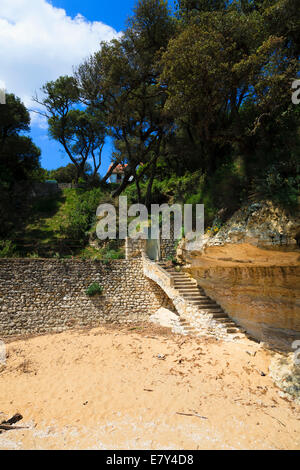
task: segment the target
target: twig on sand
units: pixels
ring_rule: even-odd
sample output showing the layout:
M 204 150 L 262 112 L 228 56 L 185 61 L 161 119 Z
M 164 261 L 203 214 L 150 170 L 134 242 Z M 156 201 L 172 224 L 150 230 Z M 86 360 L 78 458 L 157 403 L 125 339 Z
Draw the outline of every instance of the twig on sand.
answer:
M 13 425 L 22 420 L 23 418 L 24 417 L 20 414 L 18 413 L 14 415 L 9 420 L 5 420 L 0 423 L 0 425 Z
M 200 415 L 196 413 L 185 413 L 177 412 L 176 414 L 184 416 L 195 417 L 206 420 L 208 420 L 208 418 Z
M 0 435 L 2 430 L 3 431 L 18 430 L 23 429 L 28 429 L 28 426 L 14 426 L 14 424 L 22 420 L 23 418 L 23 416 L 18 413 L 8 420 L 2 421 L 0 424 Z
M 286 425 L 278 419 L 275 417 L 266 412 L 267 411 L 262 410 L 264 414 L 265 414 L 277 421 L 278 423 L 285 427 L 286 427 Z
M 28 429 L 28 426 L 15 426 L 11 425 L 1 424 L 0 427 L 0 431 L 4 430 L 5 431 L 13 430 Z

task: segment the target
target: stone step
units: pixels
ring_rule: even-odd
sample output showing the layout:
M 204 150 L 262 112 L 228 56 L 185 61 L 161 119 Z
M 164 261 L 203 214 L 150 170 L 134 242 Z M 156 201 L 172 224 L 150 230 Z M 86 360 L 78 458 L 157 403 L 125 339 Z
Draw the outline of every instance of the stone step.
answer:
M 172 275 L 177 276 L 182 276 L 188 278 L 190 278 L 187 273 L 182 272 L 178 271 L 176 271 L 173 269 L 165 269 L 165 271 Z
M 183 274 L 170 271 L 166 271 L 168 274 L 175 278 L 176 277 L 178 277 L 184 279 L 189 279 L 189 277 L 187 275 Z
M 236 324 L 233 322 L 229 321 L 227 322 L 219 322 L 224 326 L 229 328 L 233 327 L 231 328 L 237 328 Z
M 169 273 L 172 277 L 173 278 L 175 279 L 176 278 L 184 280 L 191 280 L 189 276 L 183 274 L 177 273 L 173 273 L 169 272 Z
M 208 308 L 216 310 L 218 307 L 218 305 L 207 301 L 199 300 L 192 298 L 193 299 L 185 298 L 188 302 L 196 306 L 204 308 Z
M 195 288 L 200 289 L 197 286 L 197 284 L 191 282 L 185 281 L 175 281 L 174 284 L 177 288 Z
M 218 312 L 220 313 L 216 312 L 218 313 L 213 313 L 213 318 L 216 319 L 225 319 L 229 318 L 227 314 L 222 311 Z
M 230 324 L 236 326 L 236 325 L 232 320 L 231 321 L 229 317 L 225 318 L 219 318 L 217 319 L 219 323 L 226 324 Z
M 211 308 L 209 310 L 210 314 L 214 315 L 215 314 L 224 314 L 223 310 L 218 306 L 210 306 Z M 199 310 L 203 310 L 202 309 L 201 303 L 200 305 L 196 305 L 196 306 Z
M 211 299 L 205 295 L 200 291 L 196 289 L 191 288 L 187 288 L 185 289 L 176 289 L 179 291 L 184 293 L 188 295 L 190 293 L 192 295 L 199 295 L 200 297 L 204 297 L 206 299 L 210 301 L 212 301 L 212 299 Z
M 196 329 L 188 323 L 181 323 L 181 326 L 185 328 L 185 329 L 194 330 Z
M 187 282 L 183 283 L 175 283 L 176 288 L 179 290 L 191 290 L 203 293 L 203 292 L 196 284 L 190 283 L 186 283 Z
M 184 297 L 187 299 L 193 299 L 201 301 L 205 303 L 207 303 L 217 305 L 215 301 L 211 300 L 211 299 L 204 296 L 199 293 L 196 293 L 184 292 Z
M 239 332 L 238 328 L 229 328 L 225 331 L 229 334 L 232 334 L 239 333 Z
M 186 276 L 171 275 L 172 278 L 176 280 L 188 282 L 192 282 L 196 284 L 197 284 L 197 281 L 190 278 Z
M 200 300 L 194 299 L 196 298 L 189 299 L 185 297 L 184 296 L 184 301 L 185 299 L 188 303 L 201 309 L 210 308 L 208 309 L 217 310 L 218 308 L 218 306 L 214 304 Z
M 197 288 L 197 286 L 193 284 L 189 284 L 185 283 L 180 284 L 174 283 L 174 287 L 178 290 L 187 290 L 191 289 L 193 290 L 197 290 L 197 292 L 199 292 L 203 294 L 203 292 Z
M 186 275 L 188 274 L 182 271 L 178 271 L 173 268 L 175 267 L 167 267 L 163 269 L 165 270 L 165 271 L 177 274 L 181 274 Z
M 157 264 L 167 272 L 171 277 L 174 287 L 187 303 L 195 307 L 195 317 L 199 322 L 203 316 L 214 319 L 220 325 L 222 331 L 227 334 L 230 339 L 244 339 L 245 337 L 244 330 L 237 325 L 223 310 L 214 300 L 207 296 L 203 288 L 198 285 L 197 281 L 192 278 L 185 272 L 177 272 L 173 266 L 165 265 L 164 261 Z M 193 326 L 184 318 L 180 318 L 180 327 L 182 328 L 183 334 L 199 336 L 198 334 L 198 328 Z
M 202 291 L 198 289 L 196 285 L 192 284 L 189 284 L 185 283 L 179 284 L 175 283 L 174 286 L 177 290 L 193 290 L 198 292 L 202 294 L 203 295 L 205 295 Z
M 184 289 L 179 289 L 178 291 L 181 295 L 188 296 L 199 296 L 197 297 L 203 300 L 211 300 L 209 299 L 198 291 L 196 291 L 188 289 L 182 290 Z

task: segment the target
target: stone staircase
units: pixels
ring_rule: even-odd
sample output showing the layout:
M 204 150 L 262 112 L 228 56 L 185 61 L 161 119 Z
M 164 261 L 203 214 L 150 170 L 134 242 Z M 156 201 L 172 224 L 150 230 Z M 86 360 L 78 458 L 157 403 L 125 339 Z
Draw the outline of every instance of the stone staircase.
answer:
M 157 262 L 158 266 L 171 276 L 173 288 L 177 291 L 179 295 L 189 305 L 188 311 L 193 313 L 186 316 L 180 315 L 179 320 L 184 334 L 197 335 L 202 328 L 203 319 L 210 319 L 211 327 L 208 327 L 208 335 L 211 331 L 212 336 L 217 336 L 222 338 L 237 339 L 242 339 L 246 337 L 245 333 L 224 311 L 216 302 L 206 295 L 203 289 L 197 285 L 197 282 L 184 272 L 178 272 L 173 266 L 169 266 L 163 262 Z

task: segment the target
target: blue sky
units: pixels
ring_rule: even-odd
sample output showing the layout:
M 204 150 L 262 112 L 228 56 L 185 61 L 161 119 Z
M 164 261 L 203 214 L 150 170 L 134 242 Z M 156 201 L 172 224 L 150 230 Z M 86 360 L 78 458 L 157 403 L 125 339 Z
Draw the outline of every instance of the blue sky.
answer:
M 42 151 L 41 163 L 44 168 L 53 169 L 70 163 L 60 145 L 48 138 L 47 121 L 33 111 L 37 106 L 31 98 L 36 94 L 40 94 L 40 90 L 43 84 L 62 75 L 71 74 L 74 66 L 78 65 L 87 57 L 98 49 L 101 41 L 109 41 L 119 35 L 125 27 L 127 18 L 131 15 L 136 0 L 1 0 L 0 17 L 0 87 L 20 97 L 31 113 L 31 135 L 35 143 Z M 109 164 L 112 150 L 111 145 L 108 140 L 103 153 L 103 165 L 100 173 L 104 174 Z M 173 0 L 169 0 L 169 4 L 173 5 Z
M 74 17 L 79 13 L 81 14 L 90 21 L 98 20 L 111 26 L 118 31 L 121 31 L 124 27 L 127 18 L 131 13 L 136 0 L 61 0 L 50 0 L 53 6 L 65 9 L 69 16 Z
M 117 31 L 122 31 L 125 26 L 127 18 L 131 13 L 136 0 L 84 0 L 51 0 L 53 6 L 65 9 L 68 16 L 75 17 L 78 13 L 82 15 L 89 21 L 100 21 L 111 26 Z M 70 163 L 65 155 L 60 145 L 53 141 L 50 141 L 45 133 L 45 130 L 41 129 L 37 126 L 33 126 L 31 132 L 34 142 L 41 148 L 42 152 L 41 165 L 47 169 L 52 169 Z M 112 150 L 112 146 L 108 138 L 103 151 L 103 164 L 100 172 L 104 174 L 110 163 Z

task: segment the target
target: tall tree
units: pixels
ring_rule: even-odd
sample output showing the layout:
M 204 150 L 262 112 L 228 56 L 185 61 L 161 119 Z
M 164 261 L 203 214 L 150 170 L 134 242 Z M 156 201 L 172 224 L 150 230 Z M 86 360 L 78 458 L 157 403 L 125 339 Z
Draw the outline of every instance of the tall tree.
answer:
M 229 145 L 232 150 L 236 150 L 248 160 L 254 152 L 259 139 L 263 136 L 263 127 L 277 119 L 279 115 L 285 120 L 285 111 L 291 104 L 291 83 L 297 68 L 296 62 L 286 57 L 283 38 L 271 35 L 267 29 L 261 13 L 254 11 L 246 15 L 238 11 L 234 6 L 223 12 L 202 12 L 186 26 L 180 35 L 170 41 L 169 46 L 162 59 L 163 72 L 161 81 L 168 89 L 168 98 L 165 108 L 178 121 L 180 126 L 188 129 L 192 146 L 197 147 L 202 163 L 202 168 L 213 174 L 218 164 L 218 149 Z
M 23 134 L 30 131 L 30 115 L 23 103 L 14 94 L 6 94 L 6 104 L 1 105 L 0 120 L 0 182 L 8 188 L 12 188 L 15 182 L 30 180 L 32 173 L 40 167 L 39 160 L 41 152 L 34 144 L 30 138 Z
M 125 172 L 125 177 L 119 188 L 114 192 L 115 196 L 119 195 L 126 187 L 133 178 L 139 188 L 139 182 L 149 167 L 157 161 L 161 143 L 170 123 L 162 111 L 166 98 L 165 90 L 158 85 L 159 72 L 157 68 L 158 56 L 162 49 L 166 48 L 169 40 L 174 32 L 174 21 L 170 14 L 166 2 L 162 0 L 139 0 L 136 6 L 133 17 L 129 20 L 127 29 L 121 39 L 113 41 L 109 44 L 102 44 L 101 50 L 79 67 L 77 77 L 81 92 L 89 105 L 96 108 L 104 107 L 110 132 L 117 144 L 124 162 L 128 163 Z M 138 167 L 143 162 L 143 169 L 138 172 Z
M 1 222 L 0 231 L 0 236 L 6 236 L 9 230 L 14 227 L 22 210 L 22 205 L 29 194 L 31 181 L 38 178 L 41 170 L 39 160 L 41 153 L 39 148 L 37 148 L 30 137 L 26 136 L 26 132 L 30 131 L 30 116 L 26 108 L 19 98 L 12 94 L 6 94 L 6 104 L 0 106 L 0 218 Z
M 101 109 L 96 109 L 91 106 L 82 106 L 80 99 L 80 95 L 75 78 L 67 76 L 63 76 L 54 81 L 46 83 L 43 87 L 44 98 L 40 102 L 37 97 L 35 100 L 44 106 L 46 110 L 44 114 L 48 120 L 50 136 L 62 145 L 67 155 L 77 170 L 76 181 L 81 177 L 87 180 L 87 176 L 85 171 L 86 165 L 90 159 L 93 163 L 93 176 L 95 180 L 102 163 L 102 153 L 105 142 L 106 132 L 103 113 Z

